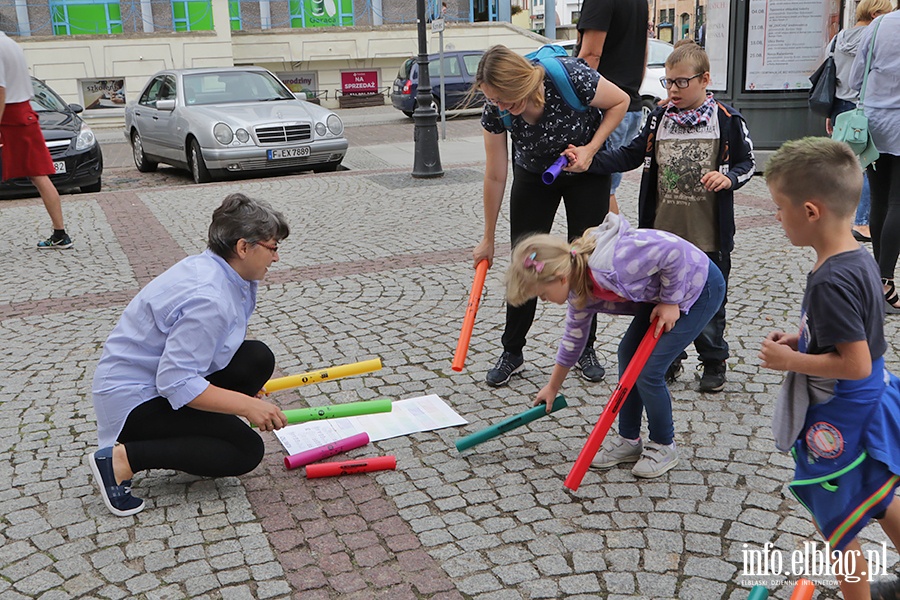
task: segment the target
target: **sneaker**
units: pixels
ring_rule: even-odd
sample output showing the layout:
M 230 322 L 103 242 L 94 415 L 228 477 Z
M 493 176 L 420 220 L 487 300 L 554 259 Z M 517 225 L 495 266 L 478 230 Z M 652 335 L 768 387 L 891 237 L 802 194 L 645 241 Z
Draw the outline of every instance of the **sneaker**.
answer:
M 726 381 L 726 363 L 723 361 L 707 361 L 697 368 L 702 368 L 702 375 L 700 381 L 699 388 L 699 392 L 716 393 L 724 389 Z
M 586 347 L 576 363 L 575 367 L 580 370 L 584 379 L 593 382 L 598 382 L 603 380 L 606 372 L 604 367 L 600 363 L 593 347 Z
M 140 512 L 144 507 L 144 501 L 131 495 L 131 479 L 116 485 L 112 461 L 112 455 L 113 447 L 107 447 L 87 456 L 86 460 L 93 474 L 107 508 L 116 516 L 129 516 Z
M 667 472 L 677 465 L 678 461 L 678 455 L 675 443 L 668 445 L 664 445 L 648 441 L 644 448 L 640 458 L 632 469 L 632 473 L 637 477 L 646 478 L 655 478 Z
M 39 249 L 68 249 L 72 247 L 73 243 L 71 239 L 67 234 L 63 238 L 56 238 L 52 236 L 45 240 L 38 242 L 37 247 Z
M 606 438 L 596 456 L 590 466 L 603 469 L 610 468 L 623 463 L 632 463 L 638 461 L 642 453 L 642 444 L 639 438 L 635 444 L 617 433 Z
M 676 382 L 678 378 L 683 372 L 684 368 L 683 367 L 682 361 L 680 358 L 676 358 L 676 360 L 670 365 L 665 374 L 665 382 L 668 384 L 672 384 Z
M 507 351 L 503 351 L 494 368 L 488 371 L 486 378 L 486 382 L 490 385 L 496 387 L 502 386 L 507 384 L 513 374 L 521 370 L 524 365 L 524 360 L 521 354 L 515 355 Z

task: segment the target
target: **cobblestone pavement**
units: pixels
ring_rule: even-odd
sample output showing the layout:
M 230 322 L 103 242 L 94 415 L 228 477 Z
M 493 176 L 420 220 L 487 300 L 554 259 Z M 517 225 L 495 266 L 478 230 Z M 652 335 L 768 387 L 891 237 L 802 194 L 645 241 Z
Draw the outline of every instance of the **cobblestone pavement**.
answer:
M 779 375 L 760 369 L 756 349 L 769 329 L 793 327 L 812 252 L 789 246 L 775 221 L 765 184 L 757 177 L 737 195 L 738 232 L 729 302 L 729 381 L 723 394 L 696 393 L 693 356 L 673 391 L 676 436 L 683 459 L 677 468 L 656 480 L 637 481 L 627 469 L 589 472 L 577 494 L 564 489 L 562 482 L 615 384 L 590 384 L 572 376 L 563 387 L 570 408 L 458 454 L 453 440 L 527 408 L 549 374 L 564 314 L 563 307 L 542 304 L 526 350 L 527 369 L 505 389 L 486 388 L 483 375 L 497 357 L 504 313 L 502 281 L 505 258 L 490 270 L 465 370 L 455 374 L 449 367 L 472 280 L 470 251 L 480 234 L 481 167 L 473 163 L 447 165 L 442 180 L 413 180 L 406 169 L 380 169 L 207 184 L 149 187 L 161 174 L 136 175 L 129 189 L 65 197 L 64 212 L 76 246 L 72 251 L 38 252 L 32 245 L 46 233 L 47 217 L 38 199 L 0 202 L 1 251 L 11 259 L 0 279 L 0 437 L 0 598 L 181 598 L 416 599 L 623 598 L 746 599 L 754 580 L 765 579 L 774 598 L 788 598 L 791 589 L 774 576 L 744 576 L 744 554 L 770 543 L 789 568 L 791 552 L 816 539 L 807 515 L 786 491 L 792 460 L 775 452 L 769 426 Z M 351 455 L 394 454 L 397 471 L 307 481 L 300 471 L 284 471 L 281 445 L 269 434 L 264 464 L 246 477 L 212 480 L 160 471 L 138 474 L 134 491 L 149 504 L 138 516 L 116 519 L 105 510 L 81 460 L 97 443 L 89 386 L 103 341 L 127 302 L 141 286 L 183 256 L 201 251 L 210 213 L 226 194 L 237 191 L 268 199 L 285 212 L 293 231 L 261 291 L 250 334 L 272 346 L 284 375 L 381 356 L 383 370 L 272 396 L 286 408 L 389 397 L 399 399 L 435 392 L 470 421 L 469 425 L 378 442 Z M 610 371 L 626 318 L 600 318 L 598 348 Z M 631 172 L 619 194 L 625 213 L 633 215 L 639 177 Z M 897 318 L 889 317 L 889 365 L 897 370 Z M 866 549 L 878 549 L 884 536 L 871 526 L 863 534 Z M 837 598 L 830 582 L 815 597 Z M 892 569 L 898 556 L 889 550 L 886 563 Z

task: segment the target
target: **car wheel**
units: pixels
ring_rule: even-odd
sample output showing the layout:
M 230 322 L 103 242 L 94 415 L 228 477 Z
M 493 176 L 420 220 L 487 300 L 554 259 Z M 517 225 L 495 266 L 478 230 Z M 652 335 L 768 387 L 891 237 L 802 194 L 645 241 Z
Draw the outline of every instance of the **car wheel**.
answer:
M 92 184 L 80 186 L 81 193 L 96 193 L 101 191 L 102 185 L 102 178 L 98 178 L 96 182 Z
M 652 112 L 657 106 L 657 100 L 652 98 L 642 98 L 641 105 L 641 110 L 642 114 L 640 127 L 642 131 L 649 116 Z
M 413 112 L 411 111 L 402 111 L 404 115 L 410 118 L 414 117 L 413 116 Z
M 142 144 L 142 140 L 140 135 L 137 131 L 133 131 L 131 138 L 131 142 L 133 153 L 133 157 L 136 168 L 141 172 L 151 172 L 156 170 L 159 163 L 148 160 L 144 154 Z
M 196 139 L 191 139 L 190 164 L 192 175 L 195 183 L 206 183 L 212 180 L 210 173 L 205 164 L 199 144 Z

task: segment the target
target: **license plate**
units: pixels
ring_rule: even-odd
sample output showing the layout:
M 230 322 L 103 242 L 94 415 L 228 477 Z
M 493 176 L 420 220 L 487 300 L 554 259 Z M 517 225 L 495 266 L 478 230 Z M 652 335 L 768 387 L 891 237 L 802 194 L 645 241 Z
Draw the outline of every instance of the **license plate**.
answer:
M 65 161 L 54 161 L 53 163 L 56 175 L 57 174 L 66 173 L 66 165 Z
M 310 149 L 309 145 L 304 147 L 293 148 L 275 149 L 268 150 L 268 159 L 271 160 L 286 158 L 305 157 L 310 155 Z

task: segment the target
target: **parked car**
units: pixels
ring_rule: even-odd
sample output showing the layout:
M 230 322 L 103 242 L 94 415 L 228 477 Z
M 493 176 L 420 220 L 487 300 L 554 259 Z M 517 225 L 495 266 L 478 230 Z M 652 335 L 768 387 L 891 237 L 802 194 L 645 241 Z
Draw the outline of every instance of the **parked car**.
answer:
M 647 66 L 642 83 L 639 89 L 639 93 L 642 99 L 643 121 L 647 117 L 660 100 L 668 96 L 667 90 L 662 86 L 659 80 L 665 76 L 665 61 L 674 49 L 673 45 L 667 42 L 650 37 Z M 554 43 L 567 49 L 570 55 L 574 55 L 576 40 L 563 40 Z
M 83 111 L 83 107 L 77 104 L 66 104 L 61 97 L 42 81 L 32 77 L 34 97 L 31 101 L 32 108 L 37 113 L 44 138 L 53 160 L 56 173 L 49 177 L 59 191 L 67 191 L 80 188 L 81 192 L 100 192 L 102 185 L 102 156 L 100 147 L 90 127 L 83 122 L 79 115 Z M 0 185 L 0 195 L 6 196 L 36 194 L 37 190 L 27 178 L 8 180 Z
M 468 107 L 463 105 L 473 84 L 478 65 L 485 51 L 477 50 L 444 52 L 443 64 L 445 100 L 447 109 L 478 107 L 483 106 L 484 98 L 480 91 L 476 93 Z M 391 95 L 392 105 L 411 118 L 417 105 L 416 100 L 418 85 L 418 66 L 416 57 L 411 57 L 402 64 L 392 87 Z M 429 72 L 433 101 L 436 110 L 440 112 L 440 85 L 441 63 L 439 54 L 429 55 Z
M 142 172 L 154 171 L 160 162 L 188 169 L 197 183 L 207 182 L 217 177 L 255 172 L 312 170 L 316 172 L 336 171 L 349 148 L 341 119 L 332 111 L 297 97 L 274 75 L 264 68 L 251 67 L 202 68 L 166 70 L 153 75 L 140 93 L 137 101 L 128 105 L 125 112 L 125 134 L 130 142 L 136 167 Z

